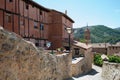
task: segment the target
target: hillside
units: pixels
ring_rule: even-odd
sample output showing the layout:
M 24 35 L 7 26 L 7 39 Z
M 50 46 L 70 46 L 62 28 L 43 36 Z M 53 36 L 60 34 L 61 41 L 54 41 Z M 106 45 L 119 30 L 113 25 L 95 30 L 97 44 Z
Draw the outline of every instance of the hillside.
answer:
M 114 29 L 120 32 L 120 27 L 116 28 Z
M 88 26 L 89 30 L 90 28 L 91 35 L 90 33 L 91 37 L 91 42 L 94 43 L 99 43 L 104 42 L 115 43 L 119 41 L 120 41 L 120 32 L 116 30 L 103 25 L 96 25 L 94 26 Z M 84 27 L 80 28 L 75 28 L 74 31 L 74 35 L 75 39 L 80 40 L 84 39 L 84 31 L 86 28 L 87 27 Z

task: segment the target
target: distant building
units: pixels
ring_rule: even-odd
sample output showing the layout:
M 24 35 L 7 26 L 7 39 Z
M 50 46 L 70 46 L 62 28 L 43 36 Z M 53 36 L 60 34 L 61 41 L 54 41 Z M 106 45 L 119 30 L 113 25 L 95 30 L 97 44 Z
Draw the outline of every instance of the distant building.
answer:
M 111 55 L 115 54 L 116 55 L 120 55 L 120 44 L 119 43 L 115 44 L 103 43 L 93 43 L 92 46 L 92 52 L 97 53 L 106 54 L 107 55 Z
M 115 44 L 117 45 L 112 45 L 108 46 L 107 51 L 108 56 L 109 55 L 114 55 L 112 54 L 120 56 L 120 44 Z

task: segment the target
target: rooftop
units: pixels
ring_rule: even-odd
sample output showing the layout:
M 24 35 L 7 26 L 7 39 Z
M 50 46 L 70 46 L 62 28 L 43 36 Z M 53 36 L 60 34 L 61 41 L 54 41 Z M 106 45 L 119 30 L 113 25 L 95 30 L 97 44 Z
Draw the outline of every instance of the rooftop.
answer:
M 94 48 L 104 48 L 107 47 L 105 48 L 110 47 L 114 47 L 112 46 L 117 47 L 119 46 L 120 48 L 120 42 L 115 44 L 105 43 L 93 43 L 92 46 Z
M 86 49 L 88 49 L 92 47 L 90 44 L 87 44 L 76 41 L 75 40 L 73 45 Z
M 74 23 L 74 21 L 67 15 L 66 14 L 56 10 L 52 9 L 45 8 L 45 7 L 39 4 L 32 0 L 24 0 L 25 2 L 31 4 L 35 6 L 48 12 L 51 11 L 55 11 L 61 14 L 72 22 Z
M 108 43 L 93 43 L 92 46 L 94 48 L 105 48 L 106 46 L 106 48 L 111 45 Z

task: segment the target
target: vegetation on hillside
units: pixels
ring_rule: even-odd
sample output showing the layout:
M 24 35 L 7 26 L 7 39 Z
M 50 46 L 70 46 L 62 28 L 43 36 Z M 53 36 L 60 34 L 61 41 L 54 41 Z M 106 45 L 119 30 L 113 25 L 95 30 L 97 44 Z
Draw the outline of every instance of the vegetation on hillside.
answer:
M 88 26 L 89 30 L 90 28 L 91 35 L 90 33 L 91 37 L 91 42 L 94 43 L 101 43 L 106 42 L 113 43 L 113 44 L 120 41 L 120 31 L 113 29 L 103 25 L 96 25 L 94 26 Z M 87 27 L 82 27 L 84 28 L 78 28 L 74 29 L 74 35 L 75 39 L 80 40 L 84 40 L 84 32 L 86 28 Z
M 120 27 L 116 28 L 114 29 L 120 32 Z

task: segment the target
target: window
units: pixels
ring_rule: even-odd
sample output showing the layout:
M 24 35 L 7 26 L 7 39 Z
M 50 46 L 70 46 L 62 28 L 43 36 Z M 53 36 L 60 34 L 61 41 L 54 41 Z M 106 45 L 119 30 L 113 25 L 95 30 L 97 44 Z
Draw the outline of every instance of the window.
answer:
M 79 48 L 74 48 L 75 52 L 75 55 L 79 55 Z
M 9 2 L 13 2 L 13 0 L 8 0 Z
M 113 48 L 114 50 L 114 47 Z
M 12 21 L 12 15 L 8 13 L 6 15 L 6 21 L 7 23 L 11 23 Z
M 42 15 L 42 10 L 40 10 L 40 15 Z
M 32 9 L 33 8 L 36 6 L 32 5 Z
M 38 22 L 34 21 L 34 28 L 38 29 L 36 28 L 38 28 L 37 23 Z
M 26 9 L 29 9 L 29 6 L 26 2 Z
M 44 30 L 44 25 L 42 24 L 40 24 L 40 30 Z
M 35 46 L 38 47 L 39 45 L 39 43 L 35 43 Z

